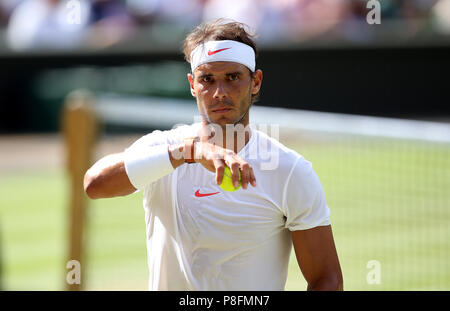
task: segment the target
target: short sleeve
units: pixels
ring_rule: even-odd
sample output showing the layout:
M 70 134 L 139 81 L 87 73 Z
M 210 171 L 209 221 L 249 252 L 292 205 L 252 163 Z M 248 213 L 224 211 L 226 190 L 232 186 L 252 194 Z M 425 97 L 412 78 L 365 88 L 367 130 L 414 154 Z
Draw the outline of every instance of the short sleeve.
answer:
M 149 147 L 162 144 L 166 144 L 168 139 L 168 135 L 166 131 L 156 130 L 144 136 L 143 136 L 137 140 L 130 146 L 125 150 L 138 149 L 139 149 L 143 147 Z
M 134 142 L 128 149 L 147 147 L 164 144 L 174 144 L 182 142 L 183 138 L 192 136 L 196 134 L 201 124 L 197 123 L 190 125 L 183 125 L 173 129 L 163 131 L 159 130 L 155 130 L 147 135 L 143 136 Z
M 285 190 L 284 197 L 284 208 L 286 219 L 285 227 L 291 231 L 304 230 L 320 226 L 330 225 L 330 212 L 326 202 L 325 195 L 320 180 L 314 171 L 310 162 L 301 157 L 297 161 L 290 173 Z

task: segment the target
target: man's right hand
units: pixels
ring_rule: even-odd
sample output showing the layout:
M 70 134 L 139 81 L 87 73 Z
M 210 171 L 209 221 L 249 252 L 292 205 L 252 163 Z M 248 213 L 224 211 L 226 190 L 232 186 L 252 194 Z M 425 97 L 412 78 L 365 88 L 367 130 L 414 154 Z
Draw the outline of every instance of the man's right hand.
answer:
M 194 161 L 203 165 L 208 170 L 216 174 L 216 182 L 219 186 L 222 181 L 224 173 L 225 165 L 229 167 L 232 173 L 232 178 L 233 184 L 237 187 L 239 183 L 239 170 L 241 173 L 241 181 L 243 189 L 247 189 L 249 183 L 254 187 L 256 187 L 256 180 L 253 169 L 249 163 L 244 160 L 232 150 L 226 149 L 206 141 L 198 141 L 194 143 Z M 184 149 L 185 145 L 169 146 L 169 152 L 172 163 L 175 168 L 181 164 L 185 163 L 185 159 L 179 159 L 181 154 L 185 154 Z
M 216 182 L 219 186 L 222 182 L 225 166 L 226 164 L 230 169 L 232 173 L 232 180 L 235 187 L 237 188 L 239 183 L 239 170 L 241 173 L 241 181 L 243 189 L 247 189 L 249 183 L 254 187 L 256 187 L 256 179 L 251 165 L 239 156 L 232 150 L 223 148 L 214 144 L 207 142 L 196 142 L 194 149 L 196 153 L 196 158 L 198 155 L 198 159 L 194 158 L 196 162 L 201 164 L 208 170 L 216 173 Z

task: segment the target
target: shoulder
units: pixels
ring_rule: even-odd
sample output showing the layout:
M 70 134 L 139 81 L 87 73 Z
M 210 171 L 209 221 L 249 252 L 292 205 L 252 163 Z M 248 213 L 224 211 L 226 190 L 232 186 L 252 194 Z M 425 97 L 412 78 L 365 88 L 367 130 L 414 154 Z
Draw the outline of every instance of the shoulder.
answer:
M 311 163 L 296 151 L 286 146 L 276 139 L 259 130 L 255 130 L 257 150 L 257 154 L 263 167 L 265 162 L 265 167 L 268 169 L 274 169 L 285 176 L 289 175 L 295 167 L 299 166 L 305 168 Z
M 195 123 L 190 125 L 181 125 L 177 126 L 172 129 L 168 130 L 155 130 L 152 132 L 143 136 L 133 143 L 132 147 L 135 146 L 149 146 L 161 144 L 173 144 L 181 142 L 184 138 L 188 137 L 195 136 L 201 124 L 199 123 Z

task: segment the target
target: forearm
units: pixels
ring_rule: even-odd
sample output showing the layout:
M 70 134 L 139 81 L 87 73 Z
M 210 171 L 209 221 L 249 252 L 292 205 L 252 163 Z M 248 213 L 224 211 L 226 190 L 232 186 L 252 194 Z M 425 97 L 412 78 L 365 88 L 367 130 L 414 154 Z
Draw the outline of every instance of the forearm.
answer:
M 331 275 L 318 279 L 317 281 L 308 283 L 307 291 L 343 291 L 343 283 L 342 278 L 337 275 Z
M 151 146 L 128 150 L 123 153 L 110 155 L 103 158 L 93 165 L 85 174 L 84 183 L 85 191 L 90 198 L 94 199 L 128 195 L 148 184 L 164 176 L 174 169 L 185 163 L 184 150 L 185 144 L 181 143 L 182 144 Z M 165 157 L 169 159 L 170 163 L 163 159 Z
M 123 157 L 123 152 L 119 154 L 115 154 L 109 155 L 101 159 L 92 166 L 86 173 L 84 179 L 84 188 L 86 193 L 91 199 L 106 198 L 128 195 L 136 191 L 136 188 L 131 183 L 127 175 Z

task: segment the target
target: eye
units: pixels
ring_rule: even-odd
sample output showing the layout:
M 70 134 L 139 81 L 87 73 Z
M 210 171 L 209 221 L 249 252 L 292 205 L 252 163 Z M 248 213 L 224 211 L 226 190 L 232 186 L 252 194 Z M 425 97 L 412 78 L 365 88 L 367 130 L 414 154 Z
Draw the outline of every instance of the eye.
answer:
M 210 76 L 203 76 L 202 78 L 201 76 L 201 81 L 204 82 L 206 82 L 207 83 L 212 81 L 212 77 Z
M 238 80 L 238 74 L 232 74 L 228 75 L 229 80 L 232 81 Z

